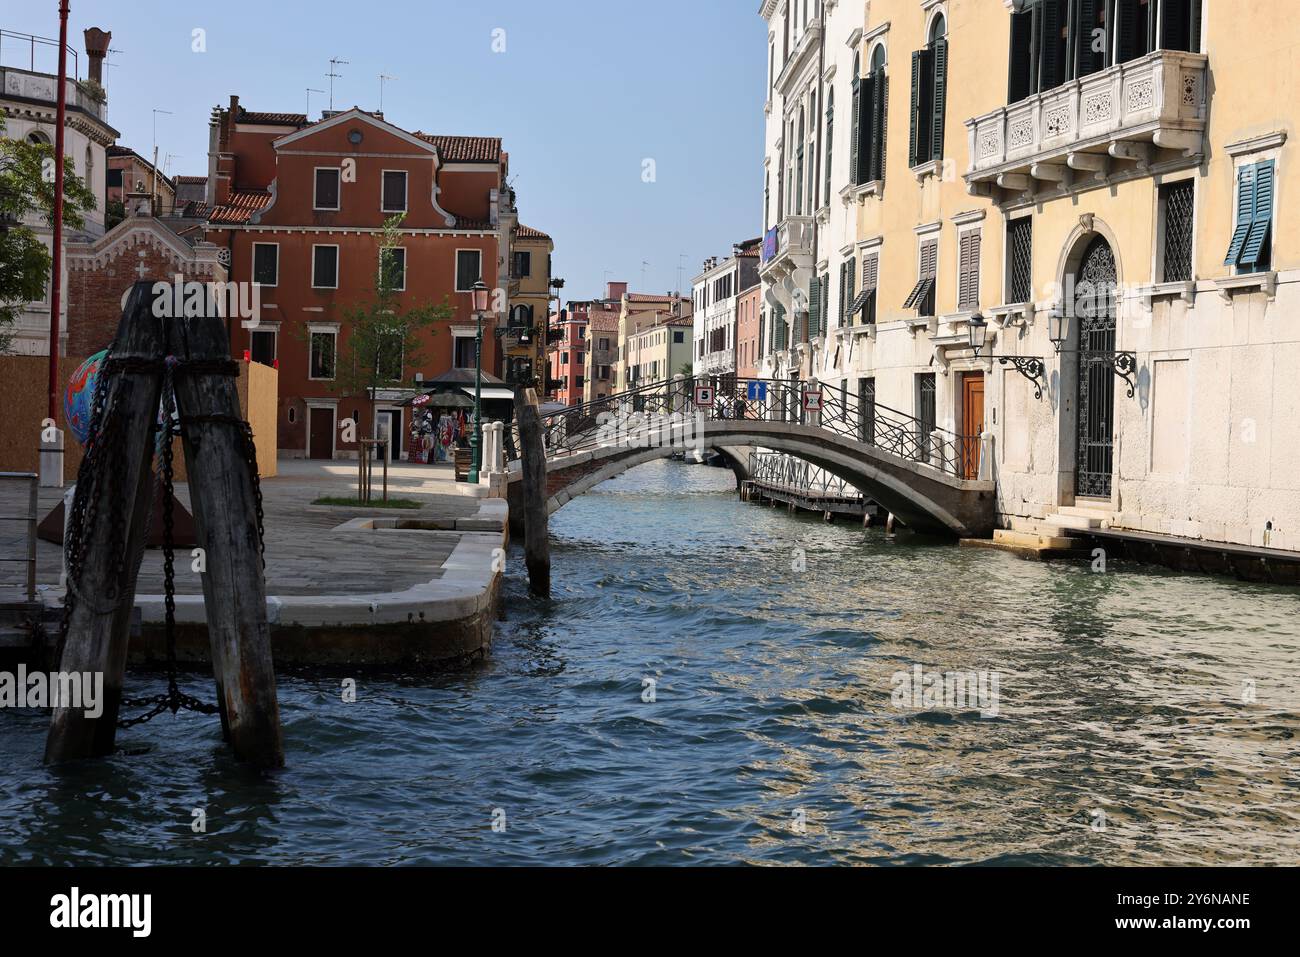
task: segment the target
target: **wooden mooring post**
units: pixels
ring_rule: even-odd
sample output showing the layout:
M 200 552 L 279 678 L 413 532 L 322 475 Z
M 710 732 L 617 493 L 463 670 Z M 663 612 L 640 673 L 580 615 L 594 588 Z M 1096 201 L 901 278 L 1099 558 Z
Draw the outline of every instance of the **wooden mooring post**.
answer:
M 519 428 L 525 520 L 525 561 L 529 576 L 530 592 L 541 597 L 550 597 L 550 563 L 547 503 L 547 469 L 541 417 L 536 390 L 529 388 L 517 394 L 515 406 Z
M 109 386 L 103 408 L 111 411 L 98 434 L 87 437 L 87 463 L 99 463 L 94 470 L 84 468 L 76 489 L 85 506 L 77 577 L 69 573 L 68 588 L 76 590 L 68 621 L 67 641 L 59 651 L 59 671 L 84 675 L 103 674 L 102 711 L 98 717 L 88 717 L 83 707 L 54 707 L 45 752 L 46 763 L 109 755 L 114 749 L 138 570 L 146 540 L 153 479 L 151 465 L 162 378 L 161 366 L 133 371 L 129 365 L 112 377 L 101 367 L 98 379 L 100 389 Z M 162 322 L 153 316 L 150 283 L 135 284 L 119 323 L 113 360 L 127 363 L 156 361 L 162 354 Z
M 155 477 L 150 468 L 165 367 L 171 370 L 187 465 L 192 510 L 204 565 L 202 584 L 223 733 L 240 759 L 265 768 L 283 765 L 283 746 L 270 645 L 259 527 L 261 523 L 255 452 L 239 408 L 236 381 L 238 367 L 230 358 L 225 324 L 211 301 L 205 317 L 158 319 L 153 312 L 153 282 L 136 282 L 121 320 L 113 360 L 122 371 L 101 370 L 99 383 L 109 385 L 100 435 L 94 436 L 77 489 L 88 496 L 78 575 L 68 574 L 69 589 L 76 589 L 60 670 L 104 673 L 104 708 L 99 718 L 87 718 L 83 709 L 55 708 L 46 749 L 46 762 L 107 755 L 114 748 L 136 579 L 143 554 Z M 93 442 L 102 441 L 107 456 L 94 461 Z
M 192 365 L 194 371 L 176 376 L 175 385 L 195 527 L 207 567 L 202 579 L 209 639 L 223 729 L 238 759 L 263 767 L 280 767 L 285 762 L 270 639 L 260 529 L 261 521 L 256 456 L 251 433 L 245 430 L 237 392 L 237 366 L 231 363 L 225 323 L 211 308 L 206 316 L 184 319 L 184 341 L 171 346 L 183 365 Z M 211 371 L 222 363 L 230 363 L 231 370 Z

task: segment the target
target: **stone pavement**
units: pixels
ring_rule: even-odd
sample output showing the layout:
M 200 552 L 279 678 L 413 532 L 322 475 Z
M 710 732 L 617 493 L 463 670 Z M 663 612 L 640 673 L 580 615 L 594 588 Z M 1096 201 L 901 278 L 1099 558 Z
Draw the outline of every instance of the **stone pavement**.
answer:
M 323 496 L 345 497 L 356 494 L 356 462 L 280 460 L 278 477 L 262 480 L 268 595 L 303 596 L 403 591 L 443 576 L 442 566 L 467 532 L 489 530 L 473 520 L 480 510 L 479 490 L 453 480 L 451 467 L 396 464 L 389 471 L 389 495 L 421 502 L 420 510 L 317 506 L 310 503 Z M 333 531 L 351 520 L 370 517 L 417 521 L 448 528 L 411 535 L 370 531 Z M 163 556 L 160 548 L 145 552 L 137 588 L 139 595 L 163 593 Z M 61 566 L 61 548 L 41 540 L 37 547 L 37 585 L 58 586 Z M 28 489 L 24 482 L 4 481 L 0 483 L 0 516 L 26 514 Z M 176 550 L 176 594 L 202 594 L 200 575 L 192 571 L 190 549 Z M 6 558 L 25 555 L 25 523 L 5 521 L 0 522 L 0 551 Z M 0 563 L 0 596 L 18 597 L 26 570 L 21 563 Z M 41 488 L 39 513 L 42 518 L 60 502 L 62 491 Z M 188 486 L 176 486 L 177 498 L 189 508 Z

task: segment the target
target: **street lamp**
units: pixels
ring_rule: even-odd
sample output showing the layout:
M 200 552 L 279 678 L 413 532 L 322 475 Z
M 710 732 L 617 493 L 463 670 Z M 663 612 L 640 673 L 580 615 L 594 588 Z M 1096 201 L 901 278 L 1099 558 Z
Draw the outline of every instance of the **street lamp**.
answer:
M 988 325 L 981 314 L 975 313 L 968 321 L 968 333 L 969 343 L 977 359 L 986 343 Z
M 471 437 L 472 465 L 468 477 L 470 483 L 477 485 L 482 464 L 481 458 L 482 444 L 482 421 L 481 396 L 482 374 L 483 316 L 488 307 L 489 290 L 480 277 L 471 290 L 472 308 L 477 318 L 476 352 L 476 370 L 474 412 L 474 431 Z
M 1048 330 L 1049 338 L 1053 345 L 1056 352 L 1059 356 L 1068 337 L 1069 329 L 1069 317 L 1063 302 L 1057 302 L 1053 307 L 1048 320 Z
M 1042 399 L 1042 386 L 1039 380 L 1046 382 L 1045 368 L 1041 359 L 1033 356 L 1005 356 L 997 358 L 1001 365 L 1012 365 L 1020 374 L 1035 386 L 1035 399 Z M 969 343 L 977 359 L 986 344 L 988 324 L 981 314 L 977 313 L 968 320 L 968 335 Z M 990 361 L 995 357 L 989 356 Z

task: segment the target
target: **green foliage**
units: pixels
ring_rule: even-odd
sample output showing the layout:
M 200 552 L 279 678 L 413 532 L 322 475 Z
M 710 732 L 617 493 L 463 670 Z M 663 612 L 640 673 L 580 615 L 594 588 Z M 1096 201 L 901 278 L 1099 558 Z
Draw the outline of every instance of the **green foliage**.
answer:
M 24 223 L 35 217 L 52 227 L 55 207 L 54 177 L 47 172 L 53 170 L 54 153 L 53 146 L 12 139 L 2 135 L 5 130 L 4 118 L 0 115 L 0 352 L 7 350 L 11 337 L 9 330 L 23 302 L 43 299 L 51 270 L 51 255 L 32 229 Z M 94 194 L 75 173 L 72 159 L 65 157 L 63 210 L 65 227 L 75 229 L 84 227 L 83 211 L 97 207 Z
M 124 202 L 117 200 L 111 200 L 106 203 L 105 212 L 105 227 L 106 231 L 113 229 L 117 225 L 126 219 L 126 211 Z
M 440 320 L 450 319 L 455 312 L 446 300 L 441 304 L 408 305 L 402 302 L 402 267 L 398 258 L 387 251 L 400 247 L 402 214 L 386 220 L 380 251 L 380 268 L 372 298 L 344 310 L 344 336 L 337 360 L 334 388 L 345 395 L 372 397 L 375 389 L 397 387 L 406 381 L 406 370 L 418 367 L 424 360 L 421 350 L 423 343 L 422 331 Z M 411 264 L 406 260 L 403 266 L 409 274 Z

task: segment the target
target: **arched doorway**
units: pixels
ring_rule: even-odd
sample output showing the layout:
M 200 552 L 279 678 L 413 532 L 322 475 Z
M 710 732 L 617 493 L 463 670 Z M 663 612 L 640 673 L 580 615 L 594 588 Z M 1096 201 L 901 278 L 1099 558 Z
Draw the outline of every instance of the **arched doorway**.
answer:
M 1112 367 L 1116 343 L 1117 313 L 1116 303 L 1117 267 L 1113 249 L 1104 237 L 1096 236 L 1085 249 L 1075 276 L 1074 295 L 1074 318 L 1078 347 L 1076 459 L 1075 492 L 1077 496 L 1108 499 L 1111 495 L 1113 476 L 1115 385 Z

